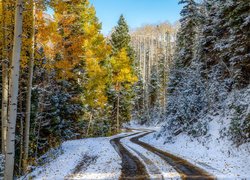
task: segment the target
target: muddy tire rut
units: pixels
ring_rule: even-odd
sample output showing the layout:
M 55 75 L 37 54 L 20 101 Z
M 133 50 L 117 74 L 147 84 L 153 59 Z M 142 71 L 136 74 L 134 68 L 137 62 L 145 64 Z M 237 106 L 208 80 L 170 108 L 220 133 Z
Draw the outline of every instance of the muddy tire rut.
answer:
M 122 160 L 122 171 L 121 175 L 119 179 L 122 180 L 132 179 L 135 180 L 149 180 L 150 178 L 145 166 L 144 165 L 137 157 L 132 154 L 121 144 L 120 140 L 123 138 L 124 138 L 138 134 L 139 133 L 136 133 L 129 135 L 115 138 L 111 140 L 110 141 L 111 144 L 115 149 L 120 156 Z
M 175 169 L 180 175 L 182 179 L 187 180 L 199 179 L 200 180 L 212 180 L 217 179 L 211 175 L 204 170 L 192 164 L 186 160 L 169 153 L 156 148 L 151 146 L 150 145 L 139 140 L 141 138 L 153 132 L 147 132 L 143 134 L 141 134 L 139 135 L 130 139 L 130 141 L 140 146 L 157 155 L 165 161 Z

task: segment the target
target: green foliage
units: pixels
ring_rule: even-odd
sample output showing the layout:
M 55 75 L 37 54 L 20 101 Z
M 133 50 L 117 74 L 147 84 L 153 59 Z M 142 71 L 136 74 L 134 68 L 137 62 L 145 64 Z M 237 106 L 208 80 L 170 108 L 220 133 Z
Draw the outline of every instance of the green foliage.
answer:
M 193 0 L 182 0 L 178 3 L 184 5 L 184 6 L 181 12 L 182 17 L 180 21 L 181 22 L 181 26 L 178 32 L 177 36 L 176 55 L 176 59 L 175 64 L 176 68 L 186 67 L 190 65 L 192 60 L 194 57 L 194 50 L 197 36 L 199 20 L 199 12 L 197 3 Z
M 234 114 L 231 120 L 229 131 L 230 138 L 232 139 L 234 143 L 238 146 L 244 143 L 249 142 L 250 142 L 250 113 L 246 113 L 248 106 L 240 105 L 236 105 L 238 106 L 233 106 L 234 112 Z
M 135 57 L 133 49 L 129 46 L 130 40 L 129 30 L 125 20 L 122 14 L 115 29 L 111 36 L 112 54 L 111 58 L 109 62 L 109 75 L 110 81 L 109 86 L 107 90 L 108 94 L 108 101 L 112 109 L 111 116 L 112 122 L 112 126 L 111 131 L 114 131 L 114 127 L 115 125 L 117 132 L 120 127 L 116 127 L 117 125 L 117 121 L 124 122 L 128 122 L 131 118 L 131 110 L 133 101 L 132 101 L 134 94 L 133 90 L 133 86 L 137 80 L 134 69 L 134 57 Z
M 119 21 L 118 20 L 118 24 L 115 28 L 114 31 L 111 35 L 111 41 L 112 49 L 114 54 L 118 53 L 122 48 L 129 48 L 128 46 L 131 39 L 129 33 L 129 29 L 127 24 L 123 15 L 121 15 Z
M 226 126 L 220 133 L 227 133 L 227 136 L 232 139 L 237 146 L 249 141 L 249 109 L 247 100 L 249 96 L 248 90 L 249 88 L 249 40 L 249 32 L 249 5 L 242 0 L 238 1 L 231 0 L 227 1 L 221 0 L 207 0 L 200 4 L 193 0 L 181 0 L 180 3 L 184 5 L 181 15 L 182 15 L 181 24 L 177 38 L 177 45 L 174 59 L 175 63 L 171 68 L 171 73 L 168 89 L 168 102 L 167 119 L 169 119 L 168 128 L 175 132 L 187 132 L 193 136 L 200 136 L 206 134 L 206 118 L 210 113 L 214 116 L 222 113 L 226 117 L 232 117 L 229 131 Z M 233 102 L 233 116 L 231 107 L 227 106 L 228 102 Z M 243 90 L 238 94 L 237 89 Z M 231 98 L 231 95 L 235 96 L 237 93 L 237 97 Z

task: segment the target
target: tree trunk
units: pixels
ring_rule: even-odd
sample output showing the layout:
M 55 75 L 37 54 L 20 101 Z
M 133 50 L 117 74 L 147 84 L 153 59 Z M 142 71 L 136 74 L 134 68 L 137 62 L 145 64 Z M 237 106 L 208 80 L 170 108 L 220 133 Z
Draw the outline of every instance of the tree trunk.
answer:
M 17 0 L 16 2 L 15 17 L 15 21 L 14 40 L 13 45 L 12 60 L 11 64 L 10 85 L 10 100 L 8 112 L 8 120 L 6 144 L 6 157 L 5 166 L 4 179 L 7 180 L 12 180 L 13 178 L 14 165 L 15 147 L 15 130 L 16 126 L 17 108 L 18 87 L 19 83 L 20 60 L 21 47 L 22 39 L 21 34 L 22 36 L 22 26 L 23 14 L 22 16 L 23 8 L 23 0 Z
M 32 43 L 30 59 L 29 63 L 28 82 L 26 99 L 26 103 L 25 122 L 25 127 L 24 146 L 24 151 L 23 168 L 24 172 L 26 171 L 28 163 L 27 164 L 28 159 L 29 145 L 30 124 L 31 105 L 31 99 L 33 75 L 34 62 L 35 44 L 35 3 L 33 0 L 33 12 L 32 31 Z
M 143 79 L 144 85 L 145 87 L 146 79 L 146 46 L 145 37 L 143 37 Z
M 140 76 L 142 73 L 142 48 L 141 39 L 139 35 L 139 65 L 140 63 L 139 67 L 140 71 Z
M 2 110 L 1 114 L 2 124 L 2 154 L 5 154 L 6 150 L 6 139 L 7 127 L 7 123 L 8 101 L 8 65 L 6 61 L 7 60 L 3 60 L 2 65 Z
M 90 118 L 87 130 L 86 136 L 87 136 L 88 138 L 90 129 L 92 122 L 92 113 L 90 113 Z
M 164 66 L 163 73 L 164 77 L 163 78 L 163 108 L 162 112 L 163 116 L 165 114 L 166 106 L 166 94 L 167 78 L 167 65 L 168 61 L 167 63 L 168 57 L 168 37 L 167 35 L 169 34 L 165 33 L 164 36 L 164 43 L 165 41 L 164 46 L 165 51 L 164 54 L 165 54 L 164 57 L 164 61 L 163 68 Z
M 117 120 L 117 133 L 119 133 L 120 129 L 120 124 L 119 115 L 120 117 L 119 113 L 120 99 L 120 90 L 118 89 L 117 105 L 116 122 Z M 119 83 L 117 83 L 118 87 L 119 89 Z
M 22 168 L 23 154 L 23 117 L 21 117 L 20 120 L 20 148 L 19 163 L 18 167 L 19 169 L 19 175 L 22 175 L 23 169 Z
M 20 116 L 20 148 L 19 163 L 19 175 L 23 174 L 22 173 L 22 168 L 23 152 L 23 109 L 22 105 L 23 107 L 22 99 L 23 101 L 22 97 L 22 93 L 20 93 L 19 97 L 20 113 L 21 111 Z
M 7 125 L 8 99 L 8 60 L 6 40 L 6 34 L 5 36 L 6 27 L 4 18 L 5 10 L 5 1 L 2 1 L 2 16 L 3 14 L 1 21 L 2 19 L 2 27 L 3 25 L 2 32 L 3 39 L 2 46 L 2 106 L 1 111 L 2 129 L 2 154 L 5 154 L 6 150 L 6 141 Z

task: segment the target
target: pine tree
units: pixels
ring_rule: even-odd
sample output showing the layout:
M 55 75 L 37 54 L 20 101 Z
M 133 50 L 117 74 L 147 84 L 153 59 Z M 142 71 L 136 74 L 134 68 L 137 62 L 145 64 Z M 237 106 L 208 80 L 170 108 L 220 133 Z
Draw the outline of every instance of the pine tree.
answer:
M 225 25 L 223 26 L 227 28 L 225 32 L 228 32 L 228 36 L 225 35 L 226 33 L 223 34 L 225 41 L 228 46 L 225 45 L 225 49 L 221 49 L 220 56 L 221 58 L 225 59 L 232 68 L 233 74 L 233 78 L 235 82 L 237 87 L 242 88 L 247 86 L 250 82 L 250 68 L 249 64 L 250 50 L 249 52 L 250 46 L 249 38 L 250 36 L 249 32 L 250 30 L 250 22 L 249 18 L 250 8 L 250 4 L 243 0 L 237 1 L 231 0 L 223 4 L 223 0 L 221 3 L 222 4 L 220 14 L 224 20 Z
M 174 58 L 174 63 L 171 69 L 170 75 L 171 73 L 171 75 L 169 83 L 168 88 L 169 93 L 174 93 L 175 90 L 178 89 L 178 86 L 181 81 L 181 80 L 184 75 L 185 68 L 188 68 L 191 64 L 195 57 L 195 51 L 196 43 L 198 32 L 199 18 L 198 7 L 197 3 L 193 0 L 182 0 L 178 3 L 180 4 L 184 4 L 184 6 L 181 12 L 182 19 L 180 20 L 181 26 L 179 30 L 178 29 L 176 47 Z
M 118 24 L 115 28 L 113 33 L 111 35 L 111 42 L 113 53 L 113 54 L 117 54 L 122 48 L 126 48 L 128 51 L 130 41 L 131 39 L 129 33 L 129 28 L 127 24 L 123 15 L 121 15 L 119 19 Z
M 204 87 L 200 85 L 204 83 L 200 75 L 200 65 L 197 59 L 197 47 L 199 47 L 198 39 L 200 38 L 200 30 L 201 26 L 200 11 L 199 5 L 193 0 L 181 0 L 179 4 L 185 4 L 181 12 L 182 17 L 180 21 L 181 25 L 177 35 L 177 39 L 176 48 L 173 65 L 171 67 L 169 80 L 168 87 L 168 93 L 167 116 L 169 119 L 169 123 L 174 133 L 184 131 L 197 135 L 198 133 L 192 129 L 193 125 L 201 110 L 203 106 L 207 102 L 203 99 Z
M 159 75 L 156 68 L 156 65 L 152 67 L 152 72 L 153 72 L 151 76 L 151 78 L 149 86 L 149 100 L 150 110 L 153 110 L 153 108 L 157 107 L 157 103 L 160 103 L 158 102 L 157 101 L 160 96 L 159 90 L 160 86 L 161 88 L 159 80 Z M 165 86 L 164 87 L 165 89 Z
M 134 59 L 135 57 L 133 49 L 130 46 L 130 40 L 129 29 L 127 24 L 122 14 L 114 31 L 111 35 L 111 40 L 110 40 L 112 47 L 112 56 L 110 61 L 111 65 L 111 83 L 108 91 L 109 97 L 109 102 L 113 108 L 112 117 L 114 124 L 116 128 L 116 132 L 119 132 L 121 123 L 124 122 L 129 121 L 131 117 L 131 107 L 133 92 L 132 86 L 137 80 L 134 69 Z
M 199 46 L 200 44 L 198 51 L 197 58 L 202 62 L 204 67 L 203 66 L 204 71 L 216 62 L 217 57 L 215 56 L 214 50 L 213 50 L 215 45 L 216 37 L 214 34 L 214 19 L 216 18 L 216 14 L 217 8 L 216 9 L 217 2 L 214 0 L 207 0 L 203 2 L 204 12 L 203 17 L 204 21 L 201 29 L 201 35 L 199 41 Z M 212 56 L 211 57 L 212 52 L 214 55 Z M 205 76 L 204 73 L 203 76 Z
M 184 6 L 181 12 L 182 17 L 180 21 L 181 25 L 177 35 L 177 39 L 176 60 L 176 67 L 186 67 L 190 65 L 192 60 L 194 57 L 194 51 L 197 35 L 198 19 L 199 19 L 197 3 L 193 0 L 180 0 L 179 4 L 184 4 Z

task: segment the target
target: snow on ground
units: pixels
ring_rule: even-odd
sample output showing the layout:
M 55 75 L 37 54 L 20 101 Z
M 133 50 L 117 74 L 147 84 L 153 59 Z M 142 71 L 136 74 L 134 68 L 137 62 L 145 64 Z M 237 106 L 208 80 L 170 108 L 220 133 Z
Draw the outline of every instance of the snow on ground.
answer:
M 161 128 L 161 124 L 156 124 L 148 126 L 149 125 L 141 125 L 138 121 L 134 120 L 133 120 L 125 124 L 123 124 L 124 129 L 125 128 L 132 129 L 137 129 L 141 130 L 146 129 L 144 130 L 159 131 Z
M 166 143 L 166 137 L 162 136 L 157 139 L 157 132 L 148 135 L 148 136 L 141 138 L 141 140 L 152 145 L 157 148 L 162 149 L 183 158 L 188 160 L 192 163 L 206 170 L 220 179 L 250 179 L 250 143 L 245 144 L 237 148 L 226 138 L 220 138 L 219 131 L 226 125 L 221 123 L 222 121 L 220 116 L 214 117 L 209 124 L 209 136 L 197 138 L 191 138 L 190 136 L 183 134 L 178 135 L 174 138 L 174 142 L 170 143 Z
M 86 180 L 95 179 L 108 179 L 110 180 L 119 178 L 121 171 L 121 159 L 112 146 L 109 141 L 112 137 L 103 137 L 99 138 L 90 138 L 79 140 L 67 141 L 62 144 L 63 153 L 55 159 L 49 163 L 43 166 L 37 168 L 24 179 L 29 179 L 29 177 L 33 177 L 33 179 L 40 180 L 46 180 L 77 179 L 82 179 Z
M 202 168 L 214 175 L 222 179 L 250 179 L 250 143 L 243 145 L 237 148 L 231 144 L 233 143 L 225 138 L 220 138 L 220 130 L 226 125 L 222 123 L 222 117 L 218 115 L 208 124 L 210 126 L 208 135 L 204 137 L 192 138 L 184 134 L 181 134 L 175 137 L 173 142 L 163 144 L 167 141 L 165 136 L 161 136 L 157 138 L 158 132 L 150 134 L 142 139 L 140 139 L 146 142 L 157 148 L 164 150 L 181 157 Z M 91 138 L 79 140 L 67 141 L 62 144 L 62 149 L 63 153 L 56 158 L 51 162 L 37 168 L 24 179 L 31 177 L 34 179 L 49 179 L 59 180 L 62 179 L 82 179 L 86 180 L 95 179 L 106 179 L 110 180 L 115 179 L 119 179 L 121 172 L 121 159 L 109 142 L 112 138 L 120 136 L 125 134 L 123 134 L 111 137 Z M 121 141 L 128 150 L 136 156 L 146 165 L 147 169 L 152 176 L 153 172 L 158 172 L 166 178 L 172 177 L 178 180 L 179 176 L 177 172 L 170 166 L 153 153 L 150 152 L 140 146 L 130 142 L 131 137 L 128 137 L 121 140 Z M 140 126 L 135 123 L 131 123 L 129 126 L 135 129 L 151 129 L 158 131 L 160 127 L 152 127 Z M 130 134 L 135 132 L 127 133 L 126 134 Z M 145 158 L 147 159 L 145 164 Z
M 131 153 L 140 159 L 144 164 L 149 174 L 152 179 L 162 179 L 162 175 L 164 178 L 165 179 L 171 179 L 175 180 L 176 179 L 180 179 L 180 175 L 175 171 L 173 167 L 172 167 L 163 160 L 160 157 L 149 151 L 136 144 L 133 143 L 129 140 L 133 137 L 138 136 L 138 134 L 133 136 L 132 136 L 121 139 L 121 142 L 130 152 Z M 145 160 L 136 152 L 139 152 L 143 157 L 148 159 L 145 164 Z M 139 126 L 138 124 L 137 129 Z

